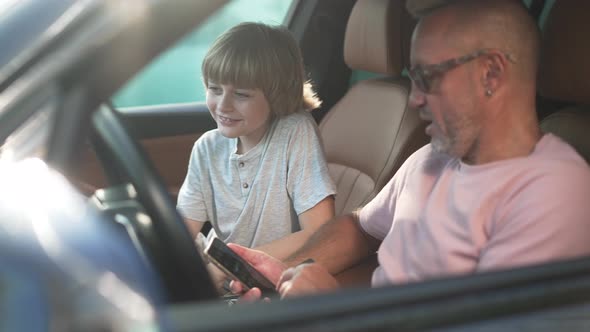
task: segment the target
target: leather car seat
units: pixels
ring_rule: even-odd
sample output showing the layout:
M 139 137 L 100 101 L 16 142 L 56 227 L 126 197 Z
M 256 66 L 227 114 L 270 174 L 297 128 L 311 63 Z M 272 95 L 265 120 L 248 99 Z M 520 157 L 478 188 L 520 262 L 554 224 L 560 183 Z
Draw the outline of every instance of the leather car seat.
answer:
M 353 8 L 346 29 L 344 47 L 344 58 L 347 66 L 354 70 L 360 70 L 383 75 L 380 77 L 356 82 L 324 117 L 319 126 L 331 174 L 337 185 L 336 214 L 347 213 L 365 204 L 378 193 L 410 154 L 428 142 L 428 137 L 424 134 L 425 123 L 420 120 L 417 112 L 410 110 L 407 105 L 410 86 L 409 80 L 401 76 L 402 70 L 408 62 L 411 33 L 415 23 L 406 11 L 404 5 L 405 1 L 393 0 L 358 0 Z
M 542 37 L 541 50 L 541 61 L 539 71 L 539 95 L 544 98 L 571 104 L 551 114 L 541 121 L 541 126 L 544 131 L 553 133 L 570 143 L 590 163 L 590 44 L 587 37 L 590 32 L 590 20 L 586 17 L 590 10 L 590 1 L 555 1 L 546 21 Z

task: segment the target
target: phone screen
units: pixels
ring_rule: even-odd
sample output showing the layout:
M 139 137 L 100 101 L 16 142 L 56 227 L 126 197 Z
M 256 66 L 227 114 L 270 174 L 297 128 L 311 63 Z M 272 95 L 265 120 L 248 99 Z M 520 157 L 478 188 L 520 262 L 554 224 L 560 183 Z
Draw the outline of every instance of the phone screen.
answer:
M 265 294 L 276 294 L 275 287 L 272 282 L 265 277 L 247 262 L 232 250 L 222 241 L 217 238 L 213 238 L 213 239 L 205 250 L 205 253 L 210 257 L 211 261 L 223 271 L 246 286 L 248 289 L 256 287 L 260 289 Z

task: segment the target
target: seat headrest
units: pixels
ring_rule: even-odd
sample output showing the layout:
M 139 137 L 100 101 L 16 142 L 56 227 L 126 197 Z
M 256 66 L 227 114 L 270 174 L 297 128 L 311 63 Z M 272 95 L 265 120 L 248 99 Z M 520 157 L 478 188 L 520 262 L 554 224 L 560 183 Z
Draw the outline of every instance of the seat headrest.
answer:
M 585 158 L 588 163 L 590 163 L 590 140 L 588 140 L 588 131 L 590 123 L 590 113 L 587 109 L 577 106 L 570 106 L 572 107 L 567 107 L 546 117 L 541 123 L 541 128 L 546 132 L 550 132 L 562 138 L 576 149 L 581 156 Z
M 409 63 L 409 47 L 412 32 L 416 22 L 407 12 L 404 5 L 405 1 L 397 0 L 358 0 L 353 8 L 347 24 L 344 46 L 344 58 L 347 65 L 354 70 L 362 70 L 385 75 L 396 76 L 400 75 L 405 65 Z
M 584 104 L 590 104 L 590 43 L 588 43 L 588 35 L 590 31 L 590 21 L 587 16 L 590 11 L 590 1 L 555 1 L 554 5 L 549 14 L 544 28 L 541 46 L 541 61 L 539 71 L 538 91 L 541 96 L 560 101 L 567 101 Z

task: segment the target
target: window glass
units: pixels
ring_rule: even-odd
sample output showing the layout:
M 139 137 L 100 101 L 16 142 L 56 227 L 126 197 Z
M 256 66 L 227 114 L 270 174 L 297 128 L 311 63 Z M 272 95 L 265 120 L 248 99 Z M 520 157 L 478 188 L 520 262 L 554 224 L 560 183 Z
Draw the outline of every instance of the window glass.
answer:
M 353 70 L 350 77 L 349 86 L 353 86 L 354 85 L 358 82 L 364 80 L 380 77 L 385 75 L 359 70 Z
M 545 29 L 544 28 L 546 21 L 548 15 L 555 2 L 555 0 L 547 0 L 543 9 L 543 10 L 539 19 L 539 24 L 541 29 Z
M 211 44 L 220 34 L 240 22 L 249 21 L 261 22 L 269 24 L 282 24 L 290 7 L 292 0 L 233 0 L 182 40 L 173 48 L 163 54 L 131 80 L 112 100 L 117 107 L 123 107 L 192 102 L 204 101 L 205 92 L 202 85 L 200 68 L 203 57 Z

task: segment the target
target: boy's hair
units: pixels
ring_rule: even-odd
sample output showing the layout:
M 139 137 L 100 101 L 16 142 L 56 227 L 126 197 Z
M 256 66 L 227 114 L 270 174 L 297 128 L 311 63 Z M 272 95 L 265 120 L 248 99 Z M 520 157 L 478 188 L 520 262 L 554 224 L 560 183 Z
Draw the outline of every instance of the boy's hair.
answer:
M 219 84 L 231 84 L 241 88 L 262 90 L 269 104 L 272 113 L 279 116 L 290 114 L 301 109 L 311 110 L 318 107 L 321 103 L 314 93 L 310 83 L 305 81 L 304 67 L 302 57 L 297 43 L 289 31 L 281 26 L 271 26 L 260 23 L 245 22 L 233 27 L 218 37 L 207 53 L 202 64 L 202 72 L 204 84 L 207 88 L 209 81 Z

